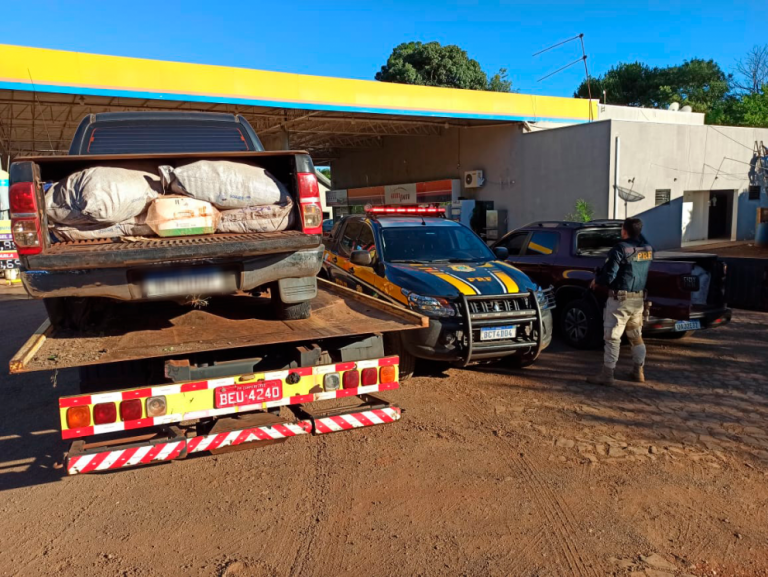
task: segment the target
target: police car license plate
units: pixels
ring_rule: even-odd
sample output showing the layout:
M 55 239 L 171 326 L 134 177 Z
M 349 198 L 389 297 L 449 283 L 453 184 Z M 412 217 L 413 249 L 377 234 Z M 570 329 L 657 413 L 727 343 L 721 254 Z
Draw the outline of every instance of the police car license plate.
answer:
M 481 328 L 480 337 L 481 341 L 491 340 L 510 339 L 515 338 L 516 334 L 516 326 L 501 326 L 499 327 L 495 327 Z
M 679 321 L 675 323 L 675 331 L 682 332 L 692 330 L 697 330 L 701 329 L 701 325 L 699 320 L 693 320 L 689 321 Z
M 222 271 L 206 269 L 192 271 L 171 271 L 147 275 L 144 280 L 143 285 L 146 297 L 188 296 L 207 295 L 222 292 L 226 285 L 226 278 Z

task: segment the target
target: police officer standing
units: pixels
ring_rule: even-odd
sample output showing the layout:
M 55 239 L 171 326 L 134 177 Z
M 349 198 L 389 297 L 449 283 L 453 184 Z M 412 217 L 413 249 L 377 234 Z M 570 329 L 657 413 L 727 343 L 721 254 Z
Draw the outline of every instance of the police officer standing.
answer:
M 635 218 L 626 218 L 621 229 L 622 240 L 611 249 L 605 263 L 592 283 L 609 288 L 609 296 L 604 311 L 604 362 L 601 372 L 594 376 L 588 377 L 587 381 L 594 384 L 609 385 L 614 384 L 614 371 L 619 357 L 621 338 L 625 331 L 632 346 L 633 369 L 629 379 L 638 382 L 644 382 L 644 369 L 646 350 L 641 334 L 644 312 L 644 298 L 646 283 L 653 256 L 653 249 L 642 235 L 642 220 Z

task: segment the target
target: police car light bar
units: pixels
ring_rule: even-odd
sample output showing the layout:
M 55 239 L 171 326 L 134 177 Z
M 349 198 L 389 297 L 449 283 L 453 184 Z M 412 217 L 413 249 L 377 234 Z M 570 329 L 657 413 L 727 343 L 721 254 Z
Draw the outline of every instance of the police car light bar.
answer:
M 445 214 L 445 209 L 441 207 L 397 207 L 378 206 L 369 208 L 365 211 L 370 214 L 407 214 L 420 216 L 425 215 Z

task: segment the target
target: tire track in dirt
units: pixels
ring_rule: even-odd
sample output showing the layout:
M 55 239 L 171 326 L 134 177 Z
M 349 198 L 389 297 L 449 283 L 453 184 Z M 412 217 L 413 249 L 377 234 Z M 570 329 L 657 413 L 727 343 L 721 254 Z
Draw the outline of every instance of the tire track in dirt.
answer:
M 499 564 L 503 566 L 504 574 L 509 575 L 524 575 L 525 571 L 529 569 L 532 563 L 528 555 L 530 551 L 537 549 L 545 538 L 545 528 L 542 526 L 531 536 L 523 540 L 523 541 L 517 549 L 513 549 L 506 555 L 499 560 Z
M 77 525 L 78 521 L 95 506 L 101 503 L 102 498 L 107 491 L 108 483 L 102 483 L 100 490 L 96 491 L 90 502 L 77 512 L 74 516 L 58 534 L 49 540 L 24 564 L 16 568 L 12 576 L 16 577 L 36 561 L 40 560 L 46 552 L 63 538 L 71 536 L 71 528 Z M 98 479 L 99 475 L 93 475 Z M 59 494 L 66 490 L 62 489 Z
M 311 494 L 306 500 L 311 505 L 307 513 L 307 521 L 302 532 L 303 537 L 301 544 L 296 553 L 288 574 L 292 576 L 304 576 L 308 574 L 305 568 L 313 553 L 313 545 L 319 533 L 319 527 L 322 521 L 327 519 L 327 504 L 321 498 L 330 494 L 329 464 L 328 451 L 325 438 L 310 439 L 318 442 L 314 457 L 314 478 L 315 482 L 312 486 Z M 319 503 L 323 503 L 321 507 L 312 509 Z
M 549 487 L 541 477 L 534 465 L 519 450 L 511 441 L 502 436 L 506 423 L 496 416 L 490 419 L 496 426 L 498 437 L 509 451 L 501 451 L 507 463 L 532 481 L 529 485 L 529 492 L 544 514 L 552 530 L 547 536 L 555 554 L 565 561 L 568 567 L 568 574 L 583 577 L 600 577 L 598 570 L 599 564 L 594 560 L 588 557 L 586 562 L 573 537 L 579 533 L 572 515 L 567 506 Z M 477 396 L 472 396 L 470 401 L 476 416 L 481 414 L 488 409 L 480 405 Z

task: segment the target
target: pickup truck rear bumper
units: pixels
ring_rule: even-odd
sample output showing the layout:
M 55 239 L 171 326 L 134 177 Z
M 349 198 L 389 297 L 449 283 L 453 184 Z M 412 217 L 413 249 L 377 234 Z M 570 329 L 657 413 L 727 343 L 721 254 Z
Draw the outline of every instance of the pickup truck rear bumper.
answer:
M 690 320 L 699 320 L 701 325 L 701 329 L 713 328 L 724 325 L 730 322 L 732 317 L 732 312 L 730 308 L 720 308 L 704 311 L 697 311 L 690 314 Z M 673 319 L 662 319 L 654 317 L 650 317 L 643 327 L 643 334 L 649 335 L 676 332 L 675 326 L 678 320 Z
M 161 269 L 166 270 L 177 267 L 181 269 L 214 268 L 227 272 L 227 293 L 252 290 L 281 279 L 311 277 L 316 276 L 322 266 L 323 244 L 314 248 L 289 252 L 239 258 L 233 257 L 176 260 L 171 262 L 156 261 L 142 266 L 130 266 L 102 268 L 75 268 L 67 270 L 21 269 L 21 279 L 28 293 L 35 298 L 68 297 L 103 297 L 127 301 L 148 300 L 145 295 L 142 279 L 144 274 Z

